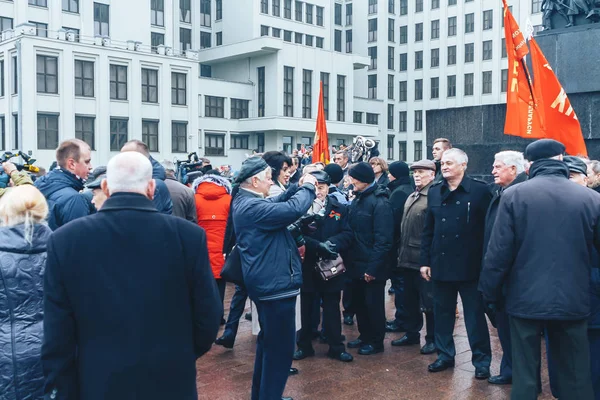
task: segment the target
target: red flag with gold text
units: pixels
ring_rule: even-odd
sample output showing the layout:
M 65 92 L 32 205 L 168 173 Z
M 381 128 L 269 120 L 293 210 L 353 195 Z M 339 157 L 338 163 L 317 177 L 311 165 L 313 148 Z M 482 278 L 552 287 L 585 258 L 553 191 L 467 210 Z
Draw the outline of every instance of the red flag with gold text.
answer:
M 328 140 L 328 136 L 325 117 L 323 98 L 323 84 L 321 80 L 320 85 L 320 89 L 317 120 L 316 123 L 316 129 L 314 142 L 312 156 L 312 163 L 321 162 L 327 164 L 330 162 L 330 156 Z

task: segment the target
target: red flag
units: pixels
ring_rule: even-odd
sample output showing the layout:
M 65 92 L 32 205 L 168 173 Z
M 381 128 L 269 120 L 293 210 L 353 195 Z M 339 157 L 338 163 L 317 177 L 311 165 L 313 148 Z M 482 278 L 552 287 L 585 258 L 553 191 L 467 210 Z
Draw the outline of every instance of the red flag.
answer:
M 505 44 L 507 49 L 508 67 L 507 108 L 504 132 L 506 134 L 528 138 L 540 138 L 545 137 L 544 126 L 543 109 L 538 107 L 537 100 L 540 94 L 536 92 L 532 83 L 529 72 L 523 59 L 529 53 L 525 39 L 505 0 L 503 0 L 504 13 Z
M 531 61 L 534 74 L 535 86 L 540 92 L 541 99 L 540 103 L 544 110 L 546 133 L 546 137 L 558 140 L 566 146 L 566 153 L 573 155 L 578 155 L 587 156 L 587 151 L 583 137 L 580 124 L 567 96 L 556 76 L 535 40 L 532 37 L 529 42 L 531 49 Z
M 312 162 L 322 162 L 326 164 L 330 163 L 330 156 L 326 123 L 323 100 L 323 84 L 321 80 L 320 85 L 320 89 L 316 130 L 312 155 Z

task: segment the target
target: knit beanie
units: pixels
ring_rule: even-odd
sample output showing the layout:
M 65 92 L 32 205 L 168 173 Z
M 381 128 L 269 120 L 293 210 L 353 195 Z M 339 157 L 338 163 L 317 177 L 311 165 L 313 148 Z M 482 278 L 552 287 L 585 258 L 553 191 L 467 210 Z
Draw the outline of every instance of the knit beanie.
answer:
M 352 166 L 349 171 L 349 175 L 355 179 L 361 182 L 366 183 L 372 183 L 375 179 L 375 175 L 373 170 L 370 164 L 365 162 L 361 162 Z
M 333 184 L 338 184 L 343 178 L 344 174 L 342 169 L 339 165 L 334 163 L 329 163 L 331 164 L 327 164 L 324 168 L 324 171 L 329 175 Z
M 409 176 L 409 167 L 407 163 L 400 161 L 395 161 L 389 165 L 389 173 L 396 179 Z

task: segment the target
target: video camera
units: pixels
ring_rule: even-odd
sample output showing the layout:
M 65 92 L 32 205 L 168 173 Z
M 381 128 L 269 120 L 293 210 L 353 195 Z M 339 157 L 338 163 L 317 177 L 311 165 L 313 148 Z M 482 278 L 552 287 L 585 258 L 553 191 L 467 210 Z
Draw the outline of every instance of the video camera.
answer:
M 192 152 L 187 155 L 187 160 L 176 160 L 177 174 L 177 178 L 181 183 L 186 184 L 187 182 L 187 173 L 195 171 L 199 171 L 203 168 L 203 163 L 200 159 L 196 152 Z
M 14 158 L 19 157 L 23 160 L 23 164 L 14 163 L 18 171 L 24 170 L 31 173 L 35 173 L 39 172 L 39 168 L 33 164 L 37 161 L 36 160 L 22 151 L 19 151 L 15 153 L 11 152 L 6 152 L 0 156 L 0 165 L 4 164 Z M 4 170 L 0 168 L 0 188 L 5 188 L 9 185 L 10 177 L 4 171 Z
M 323 207 L 318 213 L 308 214 L 302 216 L 296 221 L 288 226 L 287 229 L 295 240 L 297 247 L 303 247 L 306 243 L 304 238 L 304 234 L 310 229 L 310 225 L 319 220 L 323 219 L 325 215 L 325 207 Z

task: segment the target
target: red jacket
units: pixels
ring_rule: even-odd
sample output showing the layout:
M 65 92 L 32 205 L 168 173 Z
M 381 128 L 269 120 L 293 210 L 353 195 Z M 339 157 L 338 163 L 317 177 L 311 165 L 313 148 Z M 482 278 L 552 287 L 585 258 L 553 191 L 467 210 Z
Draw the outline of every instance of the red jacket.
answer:
M 221 279 L 220 274 L 224 264 L 223 249 L 224 239 L 231 200 L 231 186 L 227 179 L 214 175 L 206 175 L 194 181 L 196 210 L 198 221 L 198 225 L 206 231 L 208 249 L 210 262 L 215 279 Z

